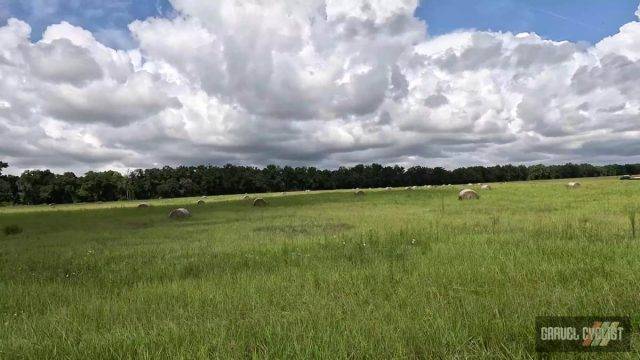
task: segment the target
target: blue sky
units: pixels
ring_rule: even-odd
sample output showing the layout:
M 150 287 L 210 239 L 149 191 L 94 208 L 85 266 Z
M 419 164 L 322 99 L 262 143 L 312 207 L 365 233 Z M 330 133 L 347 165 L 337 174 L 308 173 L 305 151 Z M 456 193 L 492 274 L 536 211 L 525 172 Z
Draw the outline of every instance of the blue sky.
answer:
M 469 29 L 520 32 L 535 32 L 546 38 L 557 40 L 584 41 L 594 43 L 607 36 L 614 34 L 622 24 L 635 20 L 634 13 L 638 5 L 638 0 L 445 0 L 422 0 L 415 14 L 428 23 L 430 35 L 438 35 L 461 29 Z M 100 41 L 114 47 L 129 47 L 133 46 L 127 31 L 127 25 L 135 19 L 142 19 L 152 16 L 170 16 L 173 10 L 167 0 L 0 0 L 0 23 L 4 23 L 8 17 L 16 17 L 28 22 L 33 28 L 32 38 L 36 41 L 47 26 L 64 20 L 92 31 Z
M 481 30 L 510 31 L 514 33 L 523 32 L 535 32 L 545 38 L 557 40 L 584 41 L 594 43 L 617 32 L 620 26 L 636 19 L 634 13 L 638 6 L 638 0 L 445 0 L 423 0 L 416 14 L 428 22 L 430 34 L 435 35 L 446 33 L 461 28 L 471 28 Z
M 92 31 L 98 40 L 111 46 L 122 47 L 132 47 L 132 43 L 128 32 L 127 25 L 137 19 L 143 19 L 153 16 L 169 16 L 173 9 L 167 0 L 19 0 L 0 0 L 0 24 L 5 24 L 7 17 L 15 17 L 27 22 L 32 26 L 32 38 L 37 41 L 48 25 L 65 21 Z

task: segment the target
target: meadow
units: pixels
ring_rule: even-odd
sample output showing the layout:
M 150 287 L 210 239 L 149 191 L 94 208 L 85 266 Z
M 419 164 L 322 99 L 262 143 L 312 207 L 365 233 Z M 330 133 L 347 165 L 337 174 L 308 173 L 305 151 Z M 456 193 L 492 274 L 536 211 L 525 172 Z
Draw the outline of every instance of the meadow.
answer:
M 568 180 L 493 184 L 493 190 L 479 190 L 480 200 L 458 201 L 459 186 L 412 190 L 365 190 L 366 196 L 356 197 L 351 190 L 263 195 L 270 205 L 257 209 L 239 195 L 210 197 L 204 205 L 195 206 L 197 198 L 152 200 L 148 209 L 139 209 L 134 202 L 0 208 L 0 230 L 15 224 L 22 232 L 0 235 L 0 358 L 131 359 L 186 358 L 455 358 L 536 359 L 534 328 L 536 315 L 630 315 L 635 326 L 640 322 L 640 230 L 634 215 L 640 207 L 640 182 L 603 178 L 581 180 L 578 190 L 563 187 Z M 192 217 L 182 220 L 168 220 L 168 211 L 180 205 L 192 211 Z M 604 354 L 605 358 L 638 359 L 638 335 L 633 335 L 633 353 Z M 604 358 L 599 354 L 579 358 Z

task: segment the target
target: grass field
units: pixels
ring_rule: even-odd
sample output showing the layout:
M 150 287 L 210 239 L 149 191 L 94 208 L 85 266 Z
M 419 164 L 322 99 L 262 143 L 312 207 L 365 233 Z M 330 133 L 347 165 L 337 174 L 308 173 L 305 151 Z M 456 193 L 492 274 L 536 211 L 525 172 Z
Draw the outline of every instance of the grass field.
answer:
M 630 315 L 636 328 L 640 320 L 640 234 L 632 235 L 632 212 L 640 208 L 640 182 L 607 179 L 581 179 L 581 189 L 567 189 L 562 185 L 569 180 L 498 184 L 490 191 L 480 191 L 479 201 L 457 201 L 458 187 L 413 190 L 370 190 L 360 199 L 350 191 L 268 194 L 269 207 L 255 208 L 238 196 L 210 197 L 205 205 L 195 206 L 196 198 L 152 201 L 149 209 L 135 209 L 137 202 L 0 208 L 0 228 L 16 224 L 25 231 L 12 235 L 0 234 L 0 358 L 141 359 L 172 358 L 535 358 L 534 319 L 540 315 Z M 194 216 L 183 221 L 169 221 L 167 213 L 178 205 L 188 207 Z M 639 337 L 635 335 L 632 353 L 605 356 L 637 359 Z

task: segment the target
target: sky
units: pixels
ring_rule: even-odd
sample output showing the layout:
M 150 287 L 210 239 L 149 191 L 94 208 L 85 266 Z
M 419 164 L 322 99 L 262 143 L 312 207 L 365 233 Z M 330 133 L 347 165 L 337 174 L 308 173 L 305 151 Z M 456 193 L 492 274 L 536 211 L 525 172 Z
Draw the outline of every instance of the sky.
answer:
M 141 20 L 151 17 L 171 17 L 173 13 L 173 8 L 167 0 L 111 0 L 107 1 L 101 0 L 0 0 L 0 23 L 6 23 L 8 18 L 13 17 L 23 20 L 32 27 L 32 40 L 40 40 L 43 32 L 50 25 L 65 21 L 91 31 L 99 41 L 106 45 L 118 48 L 133 48 L 135 45 L 127 28 L 128 24 L 135 20 Z
M 120 170 L 168 165 L 218 164 L 318 166 L 323 168 L 368 163 L 454 167 L 473 165 L 556 163 L 571 162 L 609 163 L 640 162 L 640 67 L 640 29 L 638 1 L 570 0 L 397 0 L 288 0 L 274 3 L 257 0 L 0 0 L 0 160 L 10 163 L 9 173 L 46 167 L 55 171 Z
M 560 41 L 587 42 L 593 44 L 608 36 L 615 34 L 621 25 L 636 20 L 634 13 L 638 6 L 638 0 L 446 0 L 424 0 L 418 8 L 415 14 L 428 22 L 430 35 L 438 35 L 461 29 L 474 29 L 488 31 L 509 31 L 515 33 L 534 32 L 544 38 Z

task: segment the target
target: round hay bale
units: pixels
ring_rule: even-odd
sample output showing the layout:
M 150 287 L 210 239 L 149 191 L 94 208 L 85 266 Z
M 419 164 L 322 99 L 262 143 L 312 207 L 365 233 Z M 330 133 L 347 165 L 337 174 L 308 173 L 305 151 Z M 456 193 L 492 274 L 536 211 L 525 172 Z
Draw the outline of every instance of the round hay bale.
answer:
M 253 202 L 253 206 L 256 207 L 263 207 L 267 206 L 267 202 L 262 198 L 256 198 Z
M 484 190 L 492 190 L 492 187 L 490 185 L 486 184 L 485 184 L 481 186 L 481 189 Z
M 190 211 L 184 208 L 173 209 L 169 214 L 169 218 L 172 219 L 181 219 L 190 217 L 191 215 Z
M 136 207 L 139 208 L 149 208 L 150 206 L 150 204 L 146 203 L 141 203 Z
M 358 190 L 354 192 L 355 196 L 360 197 L 365 195 L 365 192 L 361 190 Z
M 478 193 L 471 189 L 463 189 L 463 190 L 459 192 L 458 200 L 464 200 L 479 199 L 479 197 Z
M 205 201 L 201 199 L 197 201 L 197 205 L 204 205 L 205 203 Z
M 570 182 L 566 184 L 566 187 L 570 189 L 574 188 L 578 188 L 582 185 L 578 182 Z

